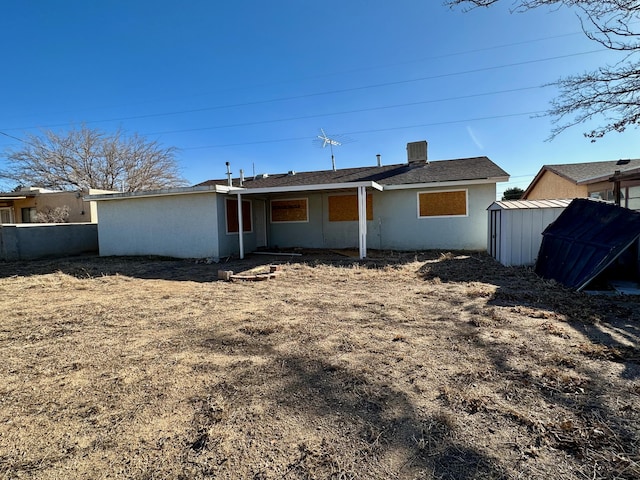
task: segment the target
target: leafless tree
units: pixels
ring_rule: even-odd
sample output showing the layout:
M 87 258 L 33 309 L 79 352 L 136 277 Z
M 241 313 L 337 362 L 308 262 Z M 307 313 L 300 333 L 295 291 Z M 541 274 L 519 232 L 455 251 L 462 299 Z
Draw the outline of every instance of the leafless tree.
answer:
M 48 208 L 42 211 L 36 213 L 36 222 L 41 223 L 67 223 L 69 219 L 70 211 L 69 206 L 65 205 L 61 207 Z
M 595 118 L 603 120 L 603 124 L 596 129 L 586 132 L 585 136 L 594 141 L 610 132 L 622 132 L 628 127 L 640 124 L 640 62 L 637 57 L 640 52 L 640 2 L 636 0 L 512 0 L 512 12 L 521 12 L 544 6 L 557 8 L 570 7 L 575 9 L 585 35 L 590 39 L 599 43 L 609 49 L 626 53 L 623 60 L 610 65 L 603 66 L 594 71 L 570 76 L 562 78 L 555 82 L 559 89 L 559 94 L 552 102 L 547 114 L 554 118 L 554 127 L 551 134 L 551 139 L 568 128 Z M 501 0 L 445 0 L 445 4 L 452 7 L 461 6 L 467 9 L 490 6 Z
M 68 190 L 92 188 L 130 192 L 166 188 L 186 185 L 186 181 L 181 177 L 175 155 L 176 149 L 172 147 L 163 147 L 156 141 L 150 141 L 137 134 L 127 136 L 121 129 L 112 134 L 82 125 L 63 134 L 47 131 L 40 135 L 28 135 L 21 148 L 10 150 L 6 153 L 8 168 L 0 172 L 0 178 L 10 179 L 23 185 L 33 185 L 49 188 Z

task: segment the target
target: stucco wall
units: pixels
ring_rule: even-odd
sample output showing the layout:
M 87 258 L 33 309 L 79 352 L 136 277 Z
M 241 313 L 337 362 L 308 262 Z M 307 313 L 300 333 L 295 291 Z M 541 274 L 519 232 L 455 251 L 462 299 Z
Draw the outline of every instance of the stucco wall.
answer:
M 549 171 L 545 171 L 536 184 L 525 199 L 530 200 L 562 199 L 583 198 L 588 196 L 587 185 L 577 185 Z
M 47 257 L 57 257 L 82 254 L 83 253 L 98 252 L 98 233 L 96 224 L 28 224 L 4 225 L 0 227 L 0 260 L 23 260 Z
M 382 192 L 372 192 L 373 220 L 367 221 L 367 247 L 376 249 L 419 250 L 437 248 L 482 250 L 486 248 L 487 229 L 486 216 L 486 209 L 495 199 L 495 184 L 468 186 L 468 217 L 440 217 L 418 218 L 418 192 L 440 191 L 444 189 L 389 190 Z M 330 222 L 328 216 L 328 198 L 331 193 L 304 195 L 298 194 L 290 198 L 306 197 L 309 202 L 309 221 L 304 223 L 269 223 L 269 246 L 285 248 L 292 247 L 317 248 L 353 248 L 358 246 L 358 221 Z M 458 190 L 461 188 L 450 188 L 449 190 Z
M 98 228 L 100 255 L 106 256 L 119 255 L 156 255 L 180 258 L 216 258 L 220 257 L 217 231 L 218 219 L 217 195 L 213 192 L 204 194 L 165 196 L 101 201 L 97 202 L 99 219 Z
M 468 215 L 457 217 L 436 217 L 418 218 L 418 192 L 433 192 L 445 190 L 458 190 L 463 187 L 408 190 L 396 190 L 374 193 L 374 222 L 378 222 L 380 248 L 398 250 L 453 249 L 485 250 L 486 246 L 487 231 L 486 208 L 495 200 L 496 190 L 495 184 L 467 185 L 468 197 Z M 375 248 L 376 240 L 370 240 L 370 247 Z M 378 201 L 380 196 L 384 196 L 384 201 Z

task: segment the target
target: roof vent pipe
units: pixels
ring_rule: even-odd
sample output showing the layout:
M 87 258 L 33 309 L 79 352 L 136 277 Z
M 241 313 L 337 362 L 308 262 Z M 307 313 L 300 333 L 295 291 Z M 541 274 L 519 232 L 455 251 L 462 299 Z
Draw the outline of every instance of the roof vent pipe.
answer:
M 244 183 L 244 170 L 242 169 L 240 169 L 240 187 L 242 187 Z
M 377 166 L 380 167 L 381 167 L 381 154 L 377 154 L 376 156 L 377 160 Z
M 227 174 L 226 172 L 227 178 L 227 183 L 230 188 L 232 185 L 232 179 L 230 167 L 230 163 L 227 161 L 225 164 L 227 168 Z

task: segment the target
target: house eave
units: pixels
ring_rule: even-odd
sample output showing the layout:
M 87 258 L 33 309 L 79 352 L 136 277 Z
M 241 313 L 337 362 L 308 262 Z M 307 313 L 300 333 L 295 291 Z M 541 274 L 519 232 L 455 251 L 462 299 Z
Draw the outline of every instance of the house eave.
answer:
M 393 190 L 412 189 L 440 187 L 450 187 L 468 185 L 492 184 L 509 181 L 509 176 L 505 176 L 501 177 L 495 177 L 479 179 L 433 182 L 427 182 L 407 184 L 384 185 L 384 190 Z
M 135 192 L 123 192 L 104 194 L 87 195 L 83 198 L 88 201 L 99 201 L 122 200 L 153 197 L 201 194 L 219 193 L 223 194 L 239 190 L 245 190 L 241 188 L 218 185 L 212 185 L 214 186 L 182 187 L 147 191 Z

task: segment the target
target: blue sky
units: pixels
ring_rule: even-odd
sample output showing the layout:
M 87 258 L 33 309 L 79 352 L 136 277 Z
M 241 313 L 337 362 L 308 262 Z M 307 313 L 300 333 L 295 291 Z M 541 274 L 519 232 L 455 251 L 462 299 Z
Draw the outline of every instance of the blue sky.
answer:
M 179 149 L 177 156 L 183 175 L 192 183 L 224 177 L 226 160 L 236 176 L 242 167 L 246 174 L 331 169 L 331 153 L 314 141 L 321 129 L 344 142 L 333 150 L 338 168 L 375 165 L 377 153 L 385 165 L 406 161 L 406 142 L 428 140 L 431 161 L 486 155 L 512 175 L 510 183 L 498 185 L 499 194 L 511 185 L 525 188 L 543 164 L 637 158 L 640 145 L 637 129 L 610 135 L 593 144 L 581 134 L 590 126 L 573 127 L 550 142 L 546 141 L 553 126 L 549 117 L 536 116 L 547 109 L 557 90 L 545 85 L 563 76 L 587 71 L 618 60 L 618 55 L 584 38 L 574 12 L 538 10 L 521 14 L 509 14 L 510 2 L 465 13 L 428 0 L 366 0 L 311 2 L 291 0 L 216 2 L 212 1 L 112 0 L 105 2 L 78 1 L 16 0 L 3 3 L 0 26 L 4 71 L 0 78 L 0 131 L 19 138 L 48 128 L 61 132 L 83 123 L 107 131 L 122 128 Z M 18 141 L 0 134 L 0 150 L 20 146 Z M 6 158 L 0 153 L 0 169 Z

